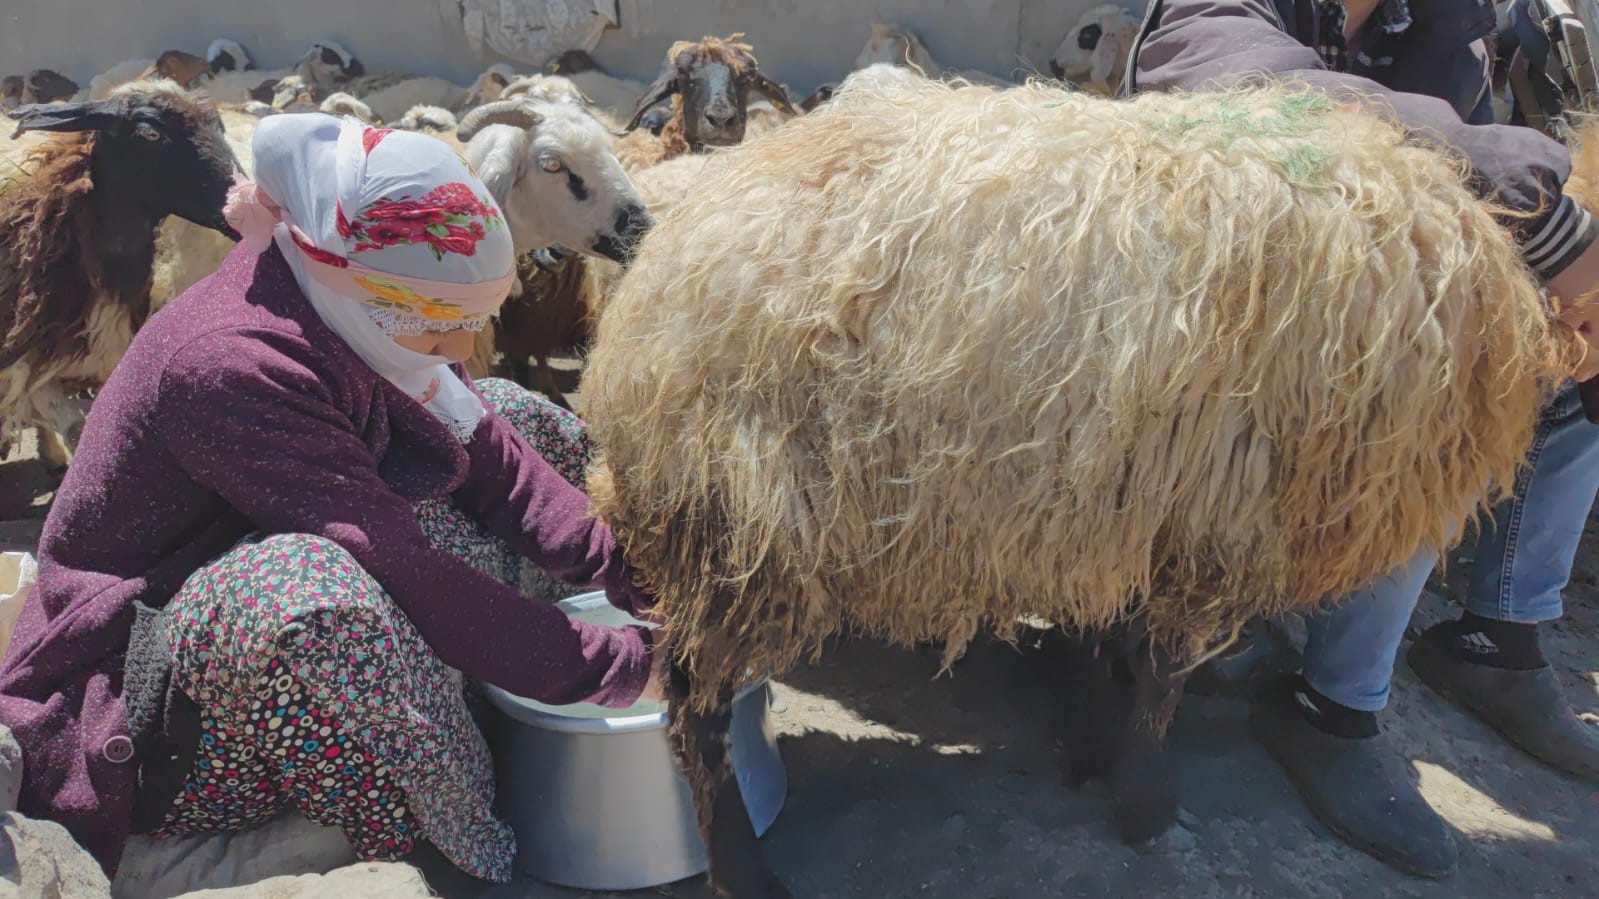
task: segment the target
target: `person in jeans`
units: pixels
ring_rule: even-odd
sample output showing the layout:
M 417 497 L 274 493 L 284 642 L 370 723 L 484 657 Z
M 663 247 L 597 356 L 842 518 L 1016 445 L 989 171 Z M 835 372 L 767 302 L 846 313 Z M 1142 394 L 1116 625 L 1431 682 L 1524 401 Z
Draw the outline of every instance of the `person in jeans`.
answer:
M 1219 89 L 1263 75 L 1290 79 L 1393 117 L 1417 139 L 1433 142 L 1466 160 L 1486 196 L 1514 212 L 1505 218 L 1531 270 L 1542 279 L 1560 315 L 1584 338 L 1590 350 L 1574 376 L 1584 382 L 1599 372 L 1593 350 L 1595 305 L 1586 298 L 1599 284 L 1599 255 L 1594 218 L 1562 193 L 1571 161 L 1565 147 L 1532 129 L 1493 125 L 1484 37 L 1495 28 L 1494 10 L 1486 0 L 1152 0 L 1124 78 L 1123 92 Z M 1529 460 L 1512 496 L 1484 523 L 1463 615 L 1427 630 L 1411 647 L 1406 660 L 1426 685 L 1473 712 L 1527 752 L 1573 775 L 1599 782 L 1599 735 L 1575 716 L 1539 647 L 1538 624 L 1561 615 L 1561 596 L 1599 481 L 1599 427 L 1585 420 L 1575 382 L 1567 382 L 1544 410 Z M 1387 701 L 1392 670 L 1407 624 L 1435 560 L 1425 552 L 1361 590 L 1330 603 L 1330 610 L 1311 621 L 1301 672 L 1272 681 L 1253 702 L 1252 733 L 1284 767 L 1317 817 L 1353 845 L 1410 874 L 1445 878 L 1457 867 L 1457 850 L 1450 832 L 1413 785 L 1406 761 L 1384 742 L 1376 717 Z

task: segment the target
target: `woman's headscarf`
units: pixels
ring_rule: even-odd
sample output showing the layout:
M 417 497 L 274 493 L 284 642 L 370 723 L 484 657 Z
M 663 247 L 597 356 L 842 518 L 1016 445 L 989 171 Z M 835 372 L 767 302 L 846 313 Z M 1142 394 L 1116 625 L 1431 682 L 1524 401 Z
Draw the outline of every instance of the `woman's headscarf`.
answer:
M 465 443 L 485 413 L 480 400 L 449 368 L 445 358 L 420 354 L 397 345 L 390 336 L 466 328 L 480 331 L 505 299 L 515 276 L 514 249 L 502 212 L 465 160 L 446 144 L 430 136 L 370 127 L 354 119 L 313 113 L 272 116 L 259 123 L 253 138 L 255 182 L 239 180 L 230 193 L 225 215 L 247 244 L 263 251 L 276 240 L 315 311 L 372 369 L 424 405 Z

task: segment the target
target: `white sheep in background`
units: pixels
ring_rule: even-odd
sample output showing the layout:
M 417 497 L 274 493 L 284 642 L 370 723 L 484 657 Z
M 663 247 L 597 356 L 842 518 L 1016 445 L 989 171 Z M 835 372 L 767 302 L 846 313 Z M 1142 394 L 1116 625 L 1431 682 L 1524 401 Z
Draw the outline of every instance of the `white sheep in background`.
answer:
M 222 72 L 236 71 L 241 72 L 251 70 L 254 64 L 251 58 L 240 44 L 230 39 L 220 38 L 212 41 L 207 49 L 206 58 L 211 67 L 212 76 Z
M 397 121 L 413 108 L 423 106 L 443 108 L 460 113 L 483 103 L 501 99 L 506 89 L 518 79 L 514 70 L 506 64 L 496 64 L 479 75 L 470 86 L 461 86 L 443 77 L 390 73 L 359 78 L 342 86 L 343 90 L 367 104 L 376 120 L 386 123 Z
M 319 111 L 327 114 L 339 116 L 352 116 L 370 124 L 374 122 L 374 112 L 367 103 L 345 92 L 336 92 L 326 97 L 319 105 Z
M 584 50 L 568 50 L 549 65 L 545 74 L 566 77 L 589 99 L 592 108 L 603 110 L 609 117 L 625 122 L 631 117 L 638 100 L 650 87 L 644 82 L 615 76 L 607 72 Z
M 365 73 L 364 66 L 353 54 L 335 41 L 316 41 L 293 65 L 283 69 L 218 71 L 200 85 L 215 103 L 241 106 L 253 100 L 264 100 L 256 91 L 264 85 L 274 85 L 291 76 L 300 76 L 304 84 L 327 91 Z
M 435 106 L 419 105 L 407 111 L 401 119 L 393 123 L 393 127 L 402 130 L 432 132 L 453 132 L 458 126 L 457 117 L 450 110 Z
M 505 88 L 519 76 L 514 68 L 504 62 L 491 66 L 478 76 L 474 82 L 463 105 L 469 108 L 501 99 Z
M 1084 13 L 1052 55 L 1049 64 L 1051 72 L 1056 78 L 1075 82 L 1107 95 L 1115 92 L 1123 77 L 1129 54 L 1141 25 L 1140 19 L 1121 6 L 1114 4 L 1104 4 L 1093 8 Z
M 881 23 L 872 23 L 868 40 L 856 60 L 855 69 L 863 69 L 875 64 L 884 63 L 916 69 L 927 77 L 935 80 L 953 76 L 975 84 L 986 84 L 1003 87 L 1011 86 L 1012 82 L 975 70 L 945 70 L 935 59 L 918 36 L 904 27 Z
M 79 94 L 76 100 L 101 100 L 107 98 L 113 90 L 119 86 L 139 79 L 155 62 L 155 57 L 141 58 L 125 59 L 92 78 L 87 89 Z

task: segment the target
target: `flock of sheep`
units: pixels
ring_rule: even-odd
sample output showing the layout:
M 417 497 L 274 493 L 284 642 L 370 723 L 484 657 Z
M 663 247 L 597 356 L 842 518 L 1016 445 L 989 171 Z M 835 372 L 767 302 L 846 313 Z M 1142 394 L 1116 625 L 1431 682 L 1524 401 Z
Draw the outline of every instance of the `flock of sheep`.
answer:
M 1124 63 L 1132 17 L 1112 6 L 1077 28 L 1052 70 L 1100 82 L 1098 91 L 947 76 L 909 34 L 875 27 L 857 72 L 799 103 L 763 72 L 741 35 L 674 43 L 653 84 L 628 85 L 572 53 L 536 76 L 489 70 L 469 88 L 425 78 L 373 80 L 347 51 L 327 42 L 253 88 L 240 48 L 219 41 L 203 60 L 168 53 L 100 76 L 104 99 L 20 105 L 12 114 L 29 150 L 0 189 L 0 412 L 9 430 L 36 424 L 72 442 L 83 405 L 149 312 L 210 271 L 235 238 L 219 214 L 234 164 L 248 169 L 250 125 L 262 114 L 319 106 L 432 132 L 458 145 L 505 210 L 523 277 L 470 367 L 482 374 L 498 355 L 521 378 L 547 380 L 550 354 L 590 343 L 583 395 L 600 456 L 586 486 L 658 604 L 676 751 L 693 789 L 716 887 L 733 896 L 786 895 L 760 857 L 726 753 L 731 697 L 747 675 L 775 675 L 843 631 L 946 644 L 952 659 L 979 630 L 1012 631 L 1023 617 L 1113 636 L 1138 680 L 1115 717 L 1080 727 L 1105 738 L 1117 823 L 1128 840 L 1156 835 L 1176 818 L 1175 774 L 1160 745 L 1189 671 L 1255 615 L 1282 613 L 1352 589 L 1427 547 L 1441 550 L 1477 508 L 1512 487 L 1547 390 L 1569 371 L 1575 345 L 1551 320 L 1515 245 L 1451 159 L 1366 110 L 1281 86 L 1115 100 L 1104 96 Z M 1591 200 L 1596 154 L 1578 153 L 1571 188 Z M 49 77 L 23 77 L 20 100 L 43 101 Z
M 797 101 L 760 70 L 753 48 L 734 37 L 673 44 L 653 85 L 612 76 L 581 51 L 566 53 L 541 72 L 520 74 L 505 64 L 492 65 L 468 86 L 432 76 L 369 72 L 354 54 L 334 41 L 317 41 L 288 68 L 257 70 L 248 52 L 233 40 L 215 39 L 202 56 L 179 50 L 123 61 L 92 79 L 86 89 L 47 69 L 0 81 L 0 108 L 7 112 L 37 104 L 102 102 L 157 80 L 190 90 L 214 106 L 233 158 L 248 173 L 252 130 L 261 116 L 311 110 L 354 116 L 371 123 L 429 133 L 467 151 L 509 214 L 523 275 L 496 328 L 485 329 L 469 368 L 476 377 L 495 372 L 539 388 L 566 406 L 548 359 L 587 347 L 600 304 L 619 278 L 628 250 L 654 215 L 669 209 L 696 186 L 705 152 L 769 130 L 825 101 L 835 84 Z M 54 467 L 66 464 L 92 390 L 114 365 L 141 321 L 214 269 L 233 244 L 225 233 L 179 216 L 158 225 L 147 291 L 119 298 L 61 300 L 37 280 L 33 299 L 0 290 L 0 458 L 23 427 L 39 427 L 43 454 Z M 1138 21 L 1118 5 L 1090 9 L 1066 37 L 1048 65 L 1054 75 L 1103 92 L 1113 91 Z M 30 317 L 29 304 L 71 305 L 77 316 L 74 358 L 49 357 L 20 345 L 19 320 Z M 932 78 L 947 74 L 912 32 L 873 24 L 855 66 L 910 65 Z M 17 139 L 0 147 L 0 202 L 17 191 L 51 145 L 45 131 L 18 128 Z M 573 197 L 572 181 L 584 185 L 585 200 Z M 987 83 L 995 80 L 976 73 L 951 73 Z M 728 77 L 709 81 L 696 77 L 713 70 Z M 19 266 L 15 254 L 0 265 Z

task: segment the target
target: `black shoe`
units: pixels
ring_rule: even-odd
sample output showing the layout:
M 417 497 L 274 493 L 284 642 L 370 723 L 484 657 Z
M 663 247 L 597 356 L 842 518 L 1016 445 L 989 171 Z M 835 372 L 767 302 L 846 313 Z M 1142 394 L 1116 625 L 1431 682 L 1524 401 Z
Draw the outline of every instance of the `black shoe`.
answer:
M 1346 842 L 1397 869 L 1418 876 L 1440 879 L 1455 874 L 1459 856 L 1452 833 L 1419 793 L 1406 771 L 1404 760 L 1387 745 L 1382 735 L 1359 739 L 1337 737 L 1317 729 L 1306 720 L 1292 693 L 1293 678 L 1282 678 L 1260 693 L 1251 706 L 1251 733 L 1283 767 L 1316 817 Z
M 1599 730 L 1578 718 L 1564 696 L 1558 679 L 1550 665 L 1530 670 L 1510 670 L 1474 664 L 1453 654 L 1447 644 L 1447 634 L 1435 627 L 1423 633 L 1406 652 L 1407 663 L 1424 683 L 1452 702 L 1471 711 L 1522 750 L 1555 768 L 1599 783 Z

